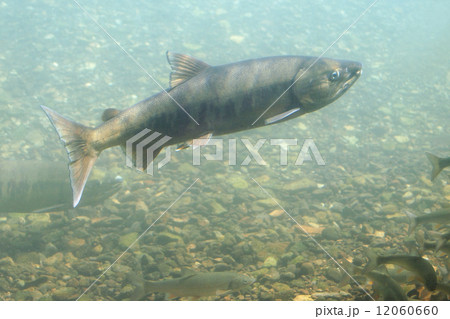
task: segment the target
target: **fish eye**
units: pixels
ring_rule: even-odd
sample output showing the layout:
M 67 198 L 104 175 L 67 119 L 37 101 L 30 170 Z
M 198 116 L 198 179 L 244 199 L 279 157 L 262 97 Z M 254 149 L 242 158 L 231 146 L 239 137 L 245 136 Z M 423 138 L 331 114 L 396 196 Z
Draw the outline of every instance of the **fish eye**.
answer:
M 336 70 L 332 72 L 329 75 L 329 79 L 330 81 L 334 81 L 338 79 L 340 77 L 340 73 L 339 70 Z

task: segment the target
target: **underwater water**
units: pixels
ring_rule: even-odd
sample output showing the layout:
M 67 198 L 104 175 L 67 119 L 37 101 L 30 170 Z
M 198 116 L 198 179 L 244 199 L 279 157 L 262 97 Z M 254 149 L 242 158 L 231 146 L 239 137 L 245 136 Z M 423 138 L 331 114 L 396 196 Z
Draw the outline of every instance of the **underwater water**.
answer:
M 212 146 L 201 147 L 201 165 L 194 165 L 194 148 L 171 152 L 171 161 L 150 175 L 127 166 L 124 153 L 117 147 L 103 151 L 88 182 L 120 175 L 123 180 L 121 189 L 105 201 L 99 192 L 98 202 L 73 209 L 54 207 L 48 212 L 0 212 L 0 300 L 165 300 L 165 292 L 141 293 L 143 282 L 179 278 L 189 271 L 208 272 L 232 271 L 253 277 L 256 282 L 224 294 L 202 297 L 208 300 L 364 300 L 383 299 L 384 291 L 377 291 L 371 281 L 341 260 L 364 266 L 367 261 L 367 249 L 383 255 L 422 255 L 435 269 L 438 282 L 447 282 L 449 262 L 446 251 L 423 250 L 420 240 L 437 241 L 433 232 L 449 232 L 431 223 L 422 223 L 409 235 L 406 211 L 419 215 L 450 209 L 449 170 L 443 170 L 434 181 L 430 181 L 431 165 L 424 152 L 446 157 L 450 155 L 450 82 L 449 1 L 378 1 L 365 12 L 374 1 L 117 1 L 20 1 L 0 0 L 0 113 L 0 161 L 30 162 L 69 162 L 63 146 L 40 104 L 89 127 L 101 125 L 101 115 L 106 108 L 126 108 L 168 87 L 170 70 L 166 50 L 190 55 L 213 66 L 242 60 L 281 55 L 321 56 L 362 62 L 363 75 L 342 97 L 320 110 L 276 125 L 221 136 L 224 156 L 217 160 L 208 160 L 204 155 L 216 152 Z M 388 265 L 387 272 L 413 300 L 447 300 L 446 292 L 425 290 L 422 282 L 400 267 Z M 314 143 L 326 165 L 318 165 L 315 155 L 301 165 L 296 162 L 306 139 Z M 244 141 L 254 146 L 261 140 L 259 153 L 265 165 L 255 159 Z M 281 163 L 282 149 L 287 152 L 287 163 Z M 270 145 L 273 139 L 284 139 L 282 145 Z M 236 158 L 230 147 L 230 139 L 236 143 Z M 4 174 L 0 176 L 2 188 L 8 177 Z M 0 197 L 9 195 L 3 188 Z

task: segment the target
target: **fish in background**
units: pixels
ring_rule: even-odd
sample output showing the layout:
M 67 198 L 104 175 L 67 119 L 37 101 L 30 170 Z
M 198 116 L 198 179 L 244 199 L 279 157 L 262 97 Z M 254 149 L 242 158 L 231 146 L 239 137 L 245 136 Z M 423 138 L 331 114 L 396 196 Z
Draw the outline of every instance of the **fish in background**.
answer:
M 450 166 L 450 157 L 445 158 L 441 158 L 432 154 L 426 151 L 426 155 L 432 165 L 431 177 L 429 178 L 433 181 L 439 174 L 443 169 Z
M 202 139 L 206 143 L 212 135 L 222 135 L 283 122 L 320 109 L 341 97 L 357 80 L 361 74 L 362 66 L 359 62 L 300 56 L 289 56 L 267 57 L 218 66 L 213 66 L 189 56 L 177 53 L 167 52 L 168 61 L 173 70 L 170 76 L 170 88 L 152 96 L 124 110 L 107 109 L 103 115 L 104 123 L 95 128 L 87 127 L 66 118 L 45 106 L 41 106 L 55 128 L 60 138 L 64 142 L 69 158 L 70 179 L 73 192 L 73 207 L 77 206 L 94 163 L 102 151 L 114 146 L 132 146 L 132 160 L 138 169 L 144 170 L 165 146 L 179 144 L 181 149 L 193 144 L 195 140 Z
M 430 262 L 423 258 L 418 256 L 399 255 L 385 256 L 379 256 L 370 250 L 367 254 L 369 260 L 364 270 L 365 273 L 372 271 L 380 265 L 387 264 L 393 264 L 401 267 L 413 273 L 419 277 L 429 291 L 435 291 L 437 284 L 437 278 L 436 273 L 433 267 Z
M 398 282 L 389 275 L 388 274 L 376 271 L 371 271 L 365 272 L 363 267 L 356 266 L 345 259 L 342 259 L 345 268 L 349 271 L 354 275 L 360 275 L 366 277 L 372 281 L 372 286 L 379 300 L 388 301 L 407 301 L 408 299 L 403 289 Z M 345 278 L 345 283 L 347 283 L 349 279 Z
M 402 287 L 393 278 L 386 274 L 376 271 L 370 271 L 365 274 L 368 278 L 372 280 L 373 284 L 373 288 L 378 295 L 380 296 L 383 301 L 407 301 L 408 299 Z
M 446 224 L 446 223 L 450 222 L 450 208 L 444 208 L 431 213 L 418 216 L 410 212 L 405 210 L 404 213 L 408 216 L 409 220 L 409 226 L 408 233 L 410 234 L 418 225 L 432 223 Z
M 246 275 L 233 272 L 194 272 L 182 277 L 157 281 L 151 281 L 145 280 L 139 289 L 139 296 L 136 295 L 134 298 L 140 299 L 152 293 L 166 293 L 168 298 L 171 299 L 178 297 L 190 297 L 196 299 L 207 296 L 218 296 L 226 294 L 232 291 L 238 290 L 255 282 L 255 279 Z
M 27 213 L 34 212 L 62 211 L 72 208 L 72 192 L 69 183 L 69 177 L 67 171 L 67 164 L 60 162 L 54 162 L 30 160 L 0 160 L 0 213 L 18 213 L 23 212 Z M 80 203 L 80 206 L 86 206 L 99 204 L 117 192 L 118 192 L 122 185 L 122 178 L 119 176 L 111 180 L 105 180 L 101 182 L 97 180 L 93 180 L 86 186 L 86 195 Z

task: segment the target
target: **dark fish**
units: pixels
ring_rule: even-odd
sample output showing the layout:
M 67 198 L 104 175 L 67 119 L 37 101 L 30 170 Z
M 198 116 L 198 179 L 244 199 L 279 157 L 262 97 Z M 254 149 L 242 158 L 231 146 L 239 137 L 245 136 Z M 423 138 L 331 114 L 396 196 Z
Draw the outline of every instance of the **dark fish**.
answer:
M 404 291 L 398 283 L 392 278 L 388 275 L 375 271 L 371 271 L 364 274 L 373 281 L 373 288 L 377 294 L 381 297 L 382 300 L 387 301 L 407 301 L 408 299 Z
M 436 252 L 439 251 L 441 251 L 448 255 L 450 255 L 450 243 L 446 243 L 438 246 L 438 242 L 432 241 L 424 241 L 422 247 L 421 245 L 422 250 L 432 250 Z
M 432 181 L 436 178 L 443 169 L 449 166 L 450 166 L 450 157 L 445 158 L 441 158 L 434 155 L 430 153 L 426 152 L 426 155 L 432 165 L 431 178 Z
M 447 209 L 441 209 L 429 214 L 425 214 L 418 216 L 410 212 L 404 210 L 405 214 L 409 217 L 409 223 L 410 221 L 408 232 L 411 233 L 417 226 L 418 225 L 422 224 L 435 223 L 448 223 L 450 220 L 450 208 L 445 208 Z
M 449 242 L 450 238 L 450 232 L 447 232 L 442 234 L 438 232 L 430 231 L 429 234 L 433 236 L 433 237 L 437 239 L 435 250 L 435 252 L 442 250 L 443 247 Z
M 371 271 L 365 272 L 363 268 L 355 265 L 344 258 L 342 261 L 345 267 L 345 269 L 354 275 L 360 275 L 364 276 L 368 278 L 372 281 L 372 285 L 374 290 L 381 300 L 388 301 L 404 301 L 408 300 L 406 295 L 404 291 L 398 283 L 397 281 L 387 274 L 382 273 L 375 271 Z M 347 283 L 349 279 L 346 277 L 343 283 Z
M 15 212 L 34 212 L 57 211 L 72 208 L 72 192 L 69 185 L 69 177 L 67 173 L 67 164 L 60 162 L 32 161 L 25 161 L 0 161 L 0 213 Z M 86 191 L 86 195 L 80 203 L 83 206 L 91 205 L 100 203 L 117 192 L 120 188 L 123 180 L 119 177 L 113 181 L 107 181 L 101 182 L 97 180 L 93 180 L 87 184 Z
M 172 298 L 177 297 L 196 297 L 220 295 L 233 290 L 237 290 L 245 286 L 250 285 L 255 281 L 255 279 L 246 275 L 233 272 L 217 272 L 203 273 L 197 272 L 180 278 L 158 281 L 154 282 L 150 281 L 145 281 L 144 286 L 145 294 L 156 292 L 168 293 Z
M 421 257 L 415 256 L 404 256 L 400 255 L 396 256 L 378 256 L 372 253 L 368 253 L 369 261 L 364 270 L 366 273 L 373 270 L 378 266 L 384 264 L 394 264 L 399 266 L 407 270 L 412 272 L 421 278 L 425 286 L 429 291 L 433 291 L 436 289 L 437 281 L 437 277 L 434 269 L 432 265 L 425 259 Z
M 282 122 L 317 110 L 333 102 L 345 93 L 361 75 L 361 63 L 322 58 L 294 56 L 268 57 L 218 66 L 212 66 L 186 55 L 167 52 L 167 58 L 173 70 L 170 77 L 170 88 L 146 99 L 123 111 L 108 109 L 103 116 L 104 123 L 95 128 L 89 128 L 65 118 L 47 107 L 41 106 L 56 129 L 68 152 L 70 162 L 69 166 L 74 206 L 78 204 L 86 181 L 97 158 L 102 151 L 113 146 L 120 145 L 125 148 L 126 142 L 133 138 L 145 145 L 139 157 L 133 149 L 133 158 L 138 168 L 144 170 L 164 147 L 174 144 L 181 144 L 181 149 L 186 144 L 191 144 L 193 140 L 206 136 L 227 134 Z M 151 130 L 152 136 L 138 135 L 146 129 Z M 147 159 L 147 150 L 152 155 Z

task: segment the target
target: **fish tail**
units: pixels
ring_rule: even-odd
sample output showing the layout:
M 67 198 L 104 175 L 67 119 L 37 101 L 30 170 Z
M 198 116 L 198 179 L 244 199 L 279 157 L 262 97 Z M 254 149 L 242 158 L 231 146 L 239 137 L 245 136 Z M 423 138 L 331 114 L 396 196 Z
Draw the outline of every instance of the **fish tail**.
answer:
M 429 231 L 428 234 L 432 236 L 432 237 L 436 239 L 436 244 L 434 252 L 436 254 L 448 241 L 446 238 L 439 233 L 434 231 Z
M 426 152 L 426 155 L 432 165 L 431 178 L 432 181 L 436 178 L 438 174 L 442 171 L 443 167 L 440 166 L 440 158 L 428 152 Z
M 408 234 L 411 234 L 413 230 L 417 227 L 417 216 L 414 214 L 405 210 L 404 213 L 408 216 L 409 220 L 409 223 Z
M 377 254 L 373 251 L 372 250 L 368 250 L 367 253 L 368 262 L 364 268 L 363 273 L 366 274 L 371 271 L 375 269 L 378 265 L 378 258 Z
M 96 150 L 92 145 L 92 138 L 94 130 L 72 121 L 62 116 L 56 112 L 42 105 L 41 107 L 44 111 L 55 128 L 60 138 L 64 142 L 69 158 L 69 169 L 71 185 L 73 193 L 73 207 L 77 206 L 80 200 L 87 180 L 100 151 Z

